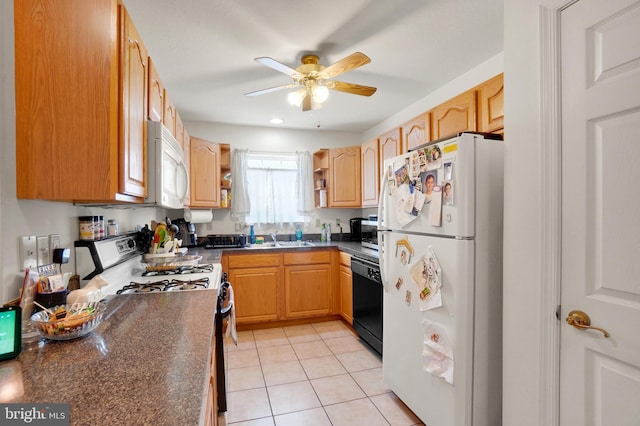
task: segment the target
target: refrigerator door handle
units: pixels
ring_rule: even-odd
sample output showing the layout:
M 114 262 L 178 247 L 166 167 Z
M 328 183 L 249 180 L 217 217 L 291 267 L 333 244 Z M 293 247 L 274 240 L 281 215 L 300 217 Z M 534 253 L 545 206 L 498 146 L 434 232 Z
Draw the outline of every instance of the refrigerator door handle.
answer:
M 379 263 L 380 275 L 383 287 L 384 292 L 388 292 L 388 287 L 387 283 L 388 281 L 385 272 L 385 260 L 386 258 L 385 253 L 386 247 L 385 240 L 386 232 L 382 231 L 378 231 L 379 256 Z
M 388 187 L 388 179 L 385 178 L 384 169 L 380 177 L 382 180 L 380 187 L 379 201 L 378 206 L 377 214 L 378 222 L 378 227 L 384 227 L 385 225 L 384 214 L 385 208 L 384 204 L 386 199 L 385 195 Z

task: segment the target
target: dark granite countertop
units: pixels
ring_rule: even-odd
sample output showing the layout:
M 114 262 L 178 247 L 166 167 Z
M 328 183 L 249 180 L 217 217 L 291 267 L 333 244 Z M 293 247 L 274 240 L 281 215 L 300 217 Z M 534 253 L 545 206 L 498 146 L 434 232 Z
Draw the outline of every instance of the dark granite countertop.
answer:
M 273 247 L 261 249 L 252 249 L 240 247 L 236 248 L 212 249 L 207 249 L 203 247 L 189 248 L 189 254 L 197 254 L 203 256 L 202 262 L 205 263 L 209 261 L 208 259 L 217 259 L 218 263 L 222 252 L 229 253 L 255 253 L 267 251 L 281 252 L 294 250 L 299 251 L 305 251 L 321 249 L 331 249 L 336 248 L 349 254 L 363 258 L 378 264 L 379 260 L 378 251 L 363 247 L 360 242 L 342 241 L 337 241 L 323 242 L 311 240 L 314 246 L 294 247 Z
M 61 342 L 45 340 L 24 350 L 16 360 L 1 362 L 0 367 L 15 369 L 15 381 L 25 390 L 22 394 L 7 402 L 52 403 L 70 403 L 70 424 L 75 425 L 199 425 L 209 381 L 209 353 L 214 331 L 214 319 L 217 291 L 211 290 L 192 291 L 153 293 L 115 296 L 109 300 L 104 319 L 97 329 L 84 338 Z

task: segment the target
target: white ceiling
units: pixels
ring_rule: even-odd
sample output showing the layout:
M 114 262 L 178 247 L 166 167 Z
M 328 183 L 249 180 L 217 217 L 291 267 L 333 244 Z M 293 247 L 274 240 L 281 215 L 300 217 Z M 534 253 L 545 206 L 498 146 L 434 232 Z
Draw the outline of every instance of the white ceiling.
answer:
M 424 97 L 439 87 L 497 54 L 503 50 L 503 0 L 161 0 L 123 0 L 183 121 L 205 121 L 254 126 L 270 126 L 268 120 L 275 116 L 285 119 L 282 128 L 316 129 L 362 132 Z M 337 80 L 377 87 L 377 92 L 371 98 L 333 91 L 322 109 L 304 112 L 286 102 L 287 90 L 254 97 L 245 97 L 244 93 L 292 82 L 290 77 L 254 62 L 255 57 L 268 56 L 293 68 L 299 66 L 302 53 L 317 53 L 321 64 L 327 66 L 358 50 L 372 58 L 370 63 L 340 76 Z

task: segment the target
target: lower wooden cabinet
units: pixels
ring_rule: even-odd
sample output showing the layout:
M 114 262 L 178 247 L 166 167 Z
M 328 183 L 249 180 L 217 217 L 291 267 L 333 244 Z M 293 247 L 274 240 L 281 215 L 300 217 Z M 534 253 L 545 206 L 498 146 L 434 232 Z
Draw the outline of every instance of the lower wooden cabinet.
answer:
M 332 310 L 331 301 L 331 264 L 320 264 L 317 265 L 285 266 L 285 308 L 284 317 L 288 319 L 309 317 L 320 315 L 330 315 Z
M 201 423 L 207 426 L 217 426 L 218 422 L 217 386 L 216 377 L 216 342 L 215 335 L 211 342 L 209 365 L 209 382 L 206 396 L 204 416 Z
M 236 310 L 236 320 L 237 324 L 297 319 L 336 314 L 333 285 L 334 281 L 334 258 L 337 250 L 319 250 L 289 251 L 274 253 L 255 252 L 251 253 L 231 253 L 223 256 L 222 264 L 233 287 Z
M 236 311 L 236 322 L 238 323 L 267 321 L 280 319 L 279 307 L 280 284 L 280 268 L 275 267 L 261 268 L 245 268 L 239 269 L 233 268 L 229 270 L 229 279 L 233 286 Z
M 339 277 L 339 312 L 343 319 L 352 325 L 353 321 L 353 298 L 352 277 L 352 273 L 350 263 L 351 256 L 344 252 L 340 252 Z

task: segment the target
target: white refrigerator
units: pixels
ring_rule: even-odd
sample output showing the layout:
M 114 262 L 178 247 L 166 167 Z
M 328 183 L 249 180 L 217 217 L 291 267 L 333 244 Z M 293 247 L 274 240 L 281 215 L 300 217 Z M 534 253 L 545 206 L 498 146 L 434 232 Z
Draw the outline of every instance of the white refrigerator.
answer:
M 454 137 L 431 142 L 408 153 L 385 161 L 378 217 L 381 272 L 384 287 L 383 306 L 383 377 L 388 387 L 428 426 L 495 426 L 501 424 L 502 340 L 502 249 L 504 143 L 493 135 L 463 133 Z

